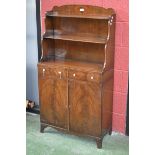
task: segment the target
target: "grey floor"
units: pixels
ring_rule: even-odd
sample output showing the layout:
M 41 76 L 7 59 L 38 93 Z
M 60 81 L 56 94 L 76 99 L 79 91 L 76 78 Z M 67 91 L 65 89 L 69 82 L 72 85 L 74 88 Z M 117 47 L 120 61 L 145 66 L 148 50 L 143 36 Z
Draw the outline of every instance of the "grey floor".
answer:
M 83 138 L 71 135 L 61 133 L 51 128 L 46 128 L 44 133 L 40 133 L 40 122 L 39 115 L 32 115 L 27 113 L 26 119 L 27 125 L 26 147 L 27 151 L 27 155 L 128 155 L 129 153 L 129 138 L 126 136 L 118 134 L 106 135 L 103 140 L 103 147 L 102 149 L 98 149 L 96 148 L 96 144 L 94 140 L 87 138 Z

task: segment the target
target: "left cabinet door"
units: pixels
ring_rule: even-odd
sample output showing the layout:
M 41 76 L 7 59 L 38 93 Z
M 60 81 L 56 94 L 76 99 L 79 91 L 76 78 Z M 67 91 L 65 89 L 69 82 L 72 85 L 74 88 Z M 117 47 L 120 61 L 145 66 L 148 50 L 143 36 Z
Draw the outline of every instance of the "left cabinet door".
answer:
M 39 83 L 39 92 L 40 108 L 40 112 L 41 122 L 45 123 L 58 127 L 62 128 L 67 129 L 68 123 L 68 113 L 67 94 L 67 80 L 62 78 L 60 79 L 56 77 L 53 77 L 52 72 L 47 68 L 38 67 Z

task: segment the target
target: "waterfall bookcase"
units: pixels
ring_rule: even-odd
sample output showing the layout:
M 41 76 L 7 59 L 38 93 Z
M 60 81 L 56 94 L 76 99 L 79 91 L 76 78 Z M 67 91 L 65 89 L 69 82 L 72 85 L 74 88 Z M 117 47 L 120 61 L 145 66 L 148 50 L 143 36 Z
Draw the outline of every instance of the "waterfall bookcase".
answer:
M 112 127 L 112 114 L 114 70 L 115 26 L 115 14 L 114 10 L 110 8 L 106 9 L 101 7 L 86 5 L 65 5 L 60 7 L 56 6 L 50 11 L 46 12 L 45 25 L 45 32 L 42 38 L 42 55 L 38 67 L 39 91 L 41 132 L 44 132 L 45 127 L 51 127 L 63 132 L 81 136 L 87 136 L 96 140 L 97 146 L 98 148 L 102 148 L 102 140 L 105 134 L 111 133 Z

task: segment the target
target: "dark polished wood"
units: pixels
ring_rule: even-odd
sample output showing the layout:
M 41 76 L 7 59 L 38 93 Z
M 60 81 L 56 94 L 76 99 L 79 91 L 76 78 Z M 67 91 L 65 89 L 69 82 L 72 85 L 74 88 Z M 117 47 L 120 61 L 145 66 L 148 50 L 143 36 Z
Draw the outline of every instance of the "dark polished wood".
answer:
M 48 76 L 43 74 L 41 78 L 41 75 L 39 79 L 40 105 L 41 109 L 40 110 L 41 119 L 42 121 L 47 123 L 54 124 L 60 127 L 67 128 L 67 103 L 66 98 L 67 94 L 66 89 L 67 91 L 67 83 L 65 79 L 63 79 L 63 74 L 62 77 L 61 77 L 56 74 L 55 75 L 56 78 L 45 77 Z
M 69 102 L 68 100 L 70 107 L 70 130 L 72 131 L 81 133 L 98 137 L 99 136 L 101 136 L 101 96 L 100 85 L 92 82 L 87 82 L 72 80 L 70 80 L 69 83 L 69 92 Z
M 110 19 L 110 16 L 115 14 L 114 10 L 111 8 L 106 9 L 102 7 L 87 5 L 65 5 L 58 7 L 59 6 L 55 6 L 52 10 L 53 11 L 47 11 L 47 16 L 53 16 L 68 17 L 77 18 L 75 17 L 80 18 L 78 17 L 88 18 L 92 19 L 93 17 L 98 19 Z
M 112 114 L 113 92 L 114 70 L 114 51 L 115 29 L 115 14 L 113 9 L 106 9 L 101 7 L 85 5 L 67 5 L 59 7 L 55 6 L 52 10 L 46 13 L 45 24 L 46 30 L 42 38 L 42 56 L 38 66 L 39 90 L 40 108 L 41 132 L 43 132 L 45 127 L 49 126 L 63 132 L 83 136 L 87 136 L 95 139 L 98 148 L 102 148 L 102 140 L 105 134 L 111 133 L 112 125 Z

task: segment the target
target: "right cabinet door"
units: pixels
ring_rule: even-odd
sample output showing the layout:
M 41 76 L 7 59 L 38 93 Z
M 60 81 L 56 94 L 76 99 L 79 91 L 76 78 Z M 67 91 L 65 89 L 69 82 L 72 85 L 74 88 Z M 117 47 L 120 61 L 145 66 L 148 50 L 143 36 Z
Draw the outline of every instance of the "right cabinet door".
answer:
M 74 80 L 69 80 L 69 95 L 70 115 L 70 131 L 75 132 L 81 134 L 89 135 L 94 136 L 100 136 L 101 134 L 101 89 L 100 84 L 91 82 L 87 82 Z

